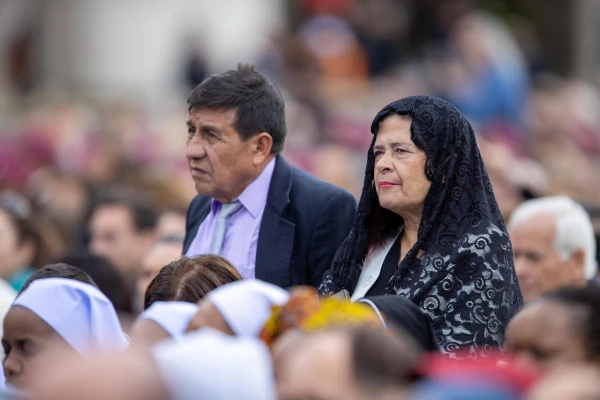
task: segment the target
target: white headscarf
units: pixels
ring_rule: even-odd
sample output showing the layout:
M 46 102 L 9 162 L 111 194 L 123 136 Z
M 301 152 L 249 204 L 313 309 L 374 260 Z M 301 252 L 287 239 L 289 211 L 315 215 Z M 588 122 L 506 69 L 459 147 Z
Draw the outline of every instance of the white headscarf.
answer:
M 234 282 L 217 288 L 207 294 L 206 298 L 216 306 L 236 336 L 249 337 L 258 337 L 264 326 L 271 314 L 273 306 L 282 306 L 286 304 L 289 298 L 289 293 L 277 286 L 258 280 L 247 280 Z
M 275 400 L 275 390 L 270 353 L 265 345 L 257 339 L 232 337 L 212 329 L 206 328 L 194 332 L 176 341 L 161 342 L 154 348 L 153 353 L 159 371 L 171 395 L 173 400 L 191 400 L 200 399 L 223 400 L 237 399 L 258 400 Z
M 29 287 L 16 298 L 12 305 L 25 307 L 34 313 L 49 325 L 70 345 L 79 353 L 85 357 L 95 352 L 119 351 L 125 349 L 128 343 L 113 305 L 107 297 L 94 286 L 71 279 L 59 278 L 47 278 L 33 281 Z
M 2 321 L 10 308 L 16 296 L 16 292 L 4 279 L 0 279 L 0 321 Z M 0 363 L 0 388 L 5 388 L 5 378 L 3 368 Z M 0 323 L 0 338 L 3 333 L 3 327 Z
M 174 338 L 177 338 L 184 334 L 191 319 L 197 312 L 199 307 L 193 303 L 174 301 L 170 301 L 166 302 L 155 302 L 139 316 L 139 319 L 148 319 L 154 321 L 164 329 L 168 334 Z

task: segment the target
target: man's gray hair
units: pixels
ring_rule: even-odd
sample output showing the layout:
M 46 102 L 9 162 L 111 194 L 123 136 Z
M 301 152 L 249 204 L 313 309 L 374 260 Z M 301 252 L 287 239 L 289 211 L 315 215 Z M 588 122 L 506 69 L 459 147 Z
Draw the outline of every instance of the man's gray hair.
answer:
M 509 220 L 508 228 L 513 229 L 517 226 L 539 215 L 555 215 L 557 232 L 554 242 L 554 247 L 562 261 L 567 259 L 578 249 L 583 250 L 585 257 L 585 276 L 588 280 L 594 278 L 597 272 L 596 251 L 596 245 L 593 227 L 589 215 L 582 206 L 566 196 L 552 196 L 526 201 L 514 210 Z

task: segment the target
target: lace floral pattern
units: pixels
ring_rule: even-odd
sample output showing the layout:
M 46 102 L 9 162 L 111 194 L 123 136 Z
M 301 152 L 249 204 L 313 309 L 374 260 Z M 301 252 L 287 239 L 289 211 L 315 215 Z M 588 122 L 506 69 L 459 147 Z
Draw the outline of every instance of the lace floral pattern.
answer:
M 405 98 L 386 106 L 375 118 L 372 125 L 373 143 L 381 120 L 391 113 L 412 115 L 411 137 L 414 143 L 426 152 L 425 174 L 432 183 L 426 199 L 417 241 L 405 257 L 385 290 L 385 294 L 406 296 L 432 317 L 436 337 L 443 352 L 453 354 L 458 348 L 464 348 L 473 357 L 484 356 L 502 345 L 505 327 L 523 302 L 513 265 L 512 247 L 470 124 L 455 108 L 443 100 L 434 97 L 419 96 Z M 371 148 L 368 156 L 363 190 L 354 227 L 336 255 L 332 267 L 325 275 L 319 290 L 322 295 L 330 295 L 342 289 L 354 290 L 368 249 L 372 214 L 379 201 L 372 184 L 374 164 Z

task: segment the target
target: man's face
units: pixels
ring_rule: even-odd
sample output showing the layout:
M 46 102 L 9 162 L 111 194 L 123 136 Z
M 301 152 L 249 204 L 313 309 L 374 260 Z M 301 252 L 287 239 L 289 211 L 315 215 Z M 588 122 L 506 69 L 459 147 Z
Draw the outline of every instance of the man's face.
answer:
M 563 261 L 555 249 L 554 244 L 557 230 L 555 217 L 551 215 L 540 215 L 525 221 L 510 230 L 510 235 L 514 252 L 515 269 L 525 302 L 533 300 L 545 293 L 564 286 L 585 284 L 585 279 L 583 275 L 583 267 L 573 257 Z
M 248 184 L 254 180 L 256 173 L 256 162 L 261 160 L 257 159 L 256 150 L 257 136 L 243 141 L 233 125 L 236 117 L 236 110 L 222 110 L 203 108 L 195 108 L 190 112 L 188 122 L 188 135 L 186 153 L 192 178 L 195 183 L 196 190 L 199 194 L 206 195 L 223 202 L 228 202 L 238 197 Z
M 136 288 L 139 304 L 143 306 L 146 291 L 149 285 L 158 274 L 163 267 L 180 258 L 182 251 L 182 245 L 178 243 L 156 243 L 145 256 L 142 261 L 141 271 L 136 283 Z
M 154 236 L 153 231 L 137 231 L 133 220 L 132 212 L 126 207 L 121 205 L 102 205 L 95 210 L 90 221 L 89 227 L 91 235 L 90 250 L 96 254 L 106 257 L 122 274 L 130 280 L 135 279 L 141 268 L 143 258 L 153 244 Z
M 560 366 L 579 364 L 587 360 L 585 345 L 585 337 L 581 333 L 579 321 L 585 318 L 584 310 L 573 308 L 551 301 L 541 299 L 528 305 L 510 321 L 506 331 L 504 347 L 519 362 L 529 366 L 533 365 L 544 373 Z
M 282 400 L 306 399 L 323 400 L 343 399 L 356 400 L 363 398 L 356 383 L 351 369 L 352 363 L 350 341 L 348 337 L 338 332 L 324 332 L 307 336 L 299 341 L 297 346 L 285 350 L 285 354 L 281 354 L 278 360 L 275 373 L 277 384 L 278 398 Z

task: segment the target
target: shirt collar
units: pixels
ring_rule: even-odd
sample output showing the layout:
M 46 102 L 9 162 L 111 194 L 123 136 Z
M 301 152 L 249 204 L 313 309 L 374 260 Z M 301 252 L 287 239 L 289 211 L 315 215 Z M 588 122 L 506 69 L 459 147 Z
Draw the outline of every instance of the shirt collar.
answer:
M 266 203 L 270 186 L 271 180 L 273 174 L 276 161 L 276 158 L 273 158 L 254 181 L 249 184 L 236 200 L 240 202 L 245 209 L 251 214 L 253 218 L 257 218 Z M 213 199 L 212 204 L 212 211 L 217 212 L 217 204 L 219 207 L 221 203 Z

